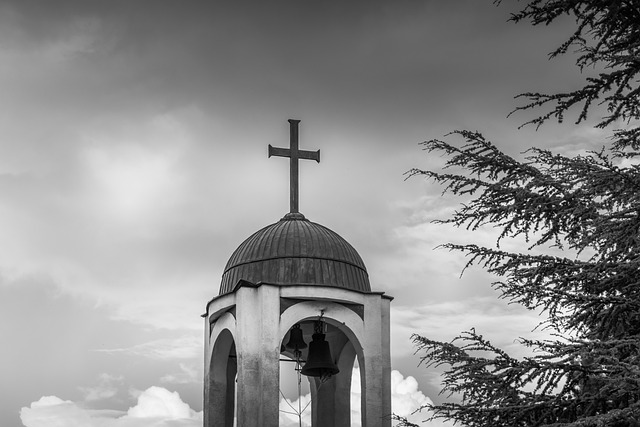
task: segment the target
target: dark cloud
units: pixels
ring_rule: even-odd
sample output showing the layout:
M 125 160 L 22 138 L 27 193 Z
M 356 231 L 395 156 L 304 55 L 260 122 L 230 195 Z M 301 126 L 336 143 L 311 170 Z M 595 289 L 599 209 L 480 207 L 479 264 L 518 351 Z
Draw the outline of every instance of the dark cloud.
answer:
M 575 80 L 567 61 L 546 62 L 546 54 L 566 36 L 564 26 L 533 29 L 506 23 L 510 6 L 495 8 L 490 1 L 359 1 L 337 2 L 272 1 L 174 1 L 14 0 L 0 5 L 0 202 L 0 261 L 3 325 L 18 325 L 8 330 L 10 371 L 4 376 L 19 385 L 12 401 L 3 402 L 3 411 L 15 420 L 19 408 L 47 393 L 73 399 L 83 391 L 100 395 L 95 381 L 102 372 L 149 386 L 153 378 L 181 382 L 192 365 L 162 364 L 142 354 L 89 352 L 93 349 L 129 349 L 199 331 L 203 305 L 217 293 L 221 271 L 232 251 L 254 231 L 279 219 L 287 211 L 287 162 L 266 157 L 266 145 L 286 146 L 288 139 L 286 118 L 301 118 L 301 147 L 322 150 L 322 163 L 301 165 L 301 209 L 308 217 L 339 232 L 364 255 L 374 286 L 408 302 L 424 298 L 436 303 L 488 295 L 478 284 L 489 280 L 480 274 L 454 283 L 463 260 L 430 250 L 449 235 L 422 225 L 451 206 L 452 200 L 439 199 L 439 188 L 414 180 L 405 184 L 403 173 L 410 168 L 437 164 L 416 143 L 461 127 L 479 130 L 514 154 L 535 143 L 567 146 L 590 135 L 563 135 L 554 127 L 539 132 L 514 130 L 522 118 L 504 119 L 515 104 L 512 97 L 523 90 L 554 88 Z M 192 407 L 197 407 L 199 392 L 182 382 Z

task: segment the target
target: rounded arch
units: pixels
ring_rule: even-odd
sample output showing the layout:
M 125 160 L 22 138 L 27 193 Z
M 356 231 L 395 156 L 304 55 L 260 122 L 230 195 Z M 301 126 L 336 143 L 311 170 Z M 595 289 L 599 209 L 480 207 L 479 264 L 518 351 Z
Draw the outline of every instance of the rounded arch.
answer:
M 228 359 L 235 355 L 235 341 L 233 336 L 228 329 L 223 329 L 218 335 L 212 349 L 212 356 L 210 360 L 210 366 L 209 373 L 211 378 L 220 378 L 226 375 L 226 368 L 228 363 Z
M 235 343 L 235 319 L 229 312 L 217 319 L 211 330 L 207 376 L 205 388 L 205 399 L 209 410 L 204 423 L 205 427 L 233 427 L 235 412 L 235 379 L 237 371 L 237 365 Z
M 236 319 L 231 312 L 227 312 L 211 323 L 211 326 L 209 338 L 210 347 L 213 348 L 213 344 L 217 338 L 220 333 L 225 329 L 229 331 L 235 340 L 236 334 Z
M 318 426 L 327 425 L 350 425 L 350 389 L 354 362 L 356 358 L 363 359 L 364 322 L 354 311 L 337 302 L 322 300 L 299 302 L 289 307 L 281 314 L 279 335 L 282 341 L 291 327 L 296 323 L 317 320 L 322 311 L 324 321 L 335 328 L 339 334 L 326 339 L 331 343 L 332 355 L 341 371 L 320 387 L 320 382 L 318 378 L 308 377 L 312 401 L 311 406 L 312 425 Z
M 282 341 L 289 330 L 295 323 L 299 323 L 306 320 L 312 320 L 317 319 L 321 312 L 324 311 L 324 321 L 336 327 L 345 334 L 354 347 L 358 356 L 362 355 L 363 348 L 362 343 L 364 336 L 364 322 L 356 313 L 340 304 L 328 301 L 305 301 L 293 305 L 287 308 L 280 316 L 280 321 L 279 338 Z

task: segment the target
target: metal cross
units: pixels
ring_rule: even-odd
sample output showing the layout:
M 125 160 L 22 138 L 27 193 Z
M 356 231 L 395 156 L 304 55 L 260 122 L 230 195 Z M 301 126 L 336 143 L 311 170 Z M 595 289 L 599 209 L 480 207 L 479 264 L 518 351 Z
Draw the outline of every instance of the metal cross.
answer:
M 312 151 L 299 150 L 298 126 L 301 120 L 289 119 L 290 129 L 290 148 L 282 148 L 274 147 L 269 144 L 268 149 L 268 156 L 290 157 L 290 213 L 298 213 L 299 174 L 298 159 L 314 160 L 320 163 L 320 150 Z

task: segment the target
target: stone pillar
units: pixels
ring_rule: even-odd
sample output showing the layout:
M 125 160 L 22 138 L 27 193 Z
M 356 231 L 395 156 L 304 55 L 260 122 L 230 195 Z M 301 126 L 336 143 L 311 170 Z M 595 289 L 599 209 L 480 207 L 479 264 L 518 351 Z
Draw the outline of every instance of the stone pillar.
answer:
M 309 377 L 312 401 L 312 427 L 351 427 L 351 385 L 353 368 L 356 355 L 354 347 L 343 332 L 329 340 L 332 355 L 340 371 L 323 384 L 318 378 Z
M 362 386 L 362 402 L 363 426 L 372 427 L 391 427 L 391 421 L 390 402 L 385 402 L 385 398 L 390 400 L 390 393 L 385 390 L 386 385 L 390 385 L 390 379 L 385 378 L 385 375 L 390 376 L 389 356 L 387 350 L 383 348 L 384 344 L 389 342 L 389 336 L 383 337 L 388 329 L 382 320 L 389 320 L 383 318 L 382 299 L 379 295 L 368 295 L 364 309 L 365 336 L 363 342 L 364 366 L 360 366 L 364 371 Z
M 260 286 L 258 287 L 241 287 L 236 294 L 237 338 L 236 344 L 238 367 L 237 396 L 238 401 L 237 410 L 237 425 L 242 426 L 271 427 L 278 425 L 279 419 L 278 405 L 279 401 L 279 354 L 280 345 L 278 325 L 279 321 L 279 291 L 277 287 L 271 286 Z
M 335 402 L 334 407 L 334 423 L 335 427 L 351 427 L 351 388 L 353 369 L 356 355 L 353 344 L 348 340 L 342 348 L 339 354 L 338 361 L 338 365 L 340 372 L 336 377 L 335 394 L 333 398 Z
M 323 383 L 317 377 L 309 377 L 310 387 L 314 389 L 316 393 L 312 393 L 312 427 L 334 427 L 335 425 L 334 421 L 335 403 L 334 399 L 336 384 L 336 378 L 334 376 Z
M 382 410 L 383 416 L 388 415 L 388 421 L 383 421 L 382 426 L 391 426 L 391 421 L 390 416 L 392 413 L 392 409 L 391 405 L 392 401 L 391 396 L 391 356 L 390 347 L 391 343 L 390 336 L 390 307 L 391 299 L 384 297 L 380 298 L 381 308 L 381 338 L 380 343 L 381 349 L 382 371 Z
M 234 358 L 230 358 L 227 364 L 227 372 L 226 395 L 224 425 L 224 427 L 233 427 L 234 423 L 235 404 L 235 400 L 236 382 L 235 382 L 237 371 L 237 360 Z

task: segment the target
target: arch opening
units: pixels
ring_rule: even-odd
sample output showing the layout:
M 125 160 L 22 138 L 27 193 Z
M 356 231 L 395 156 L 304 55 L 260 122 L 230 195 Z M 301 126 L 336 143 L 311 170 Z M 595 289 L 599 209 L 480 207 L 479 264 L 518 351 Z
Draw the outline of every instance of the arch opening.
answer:
M 322 317 L 325 324 L 325 339 L 329 344 L 332 361 L 338 366 L 341 371 L 324 382 L 317 377 L 299 377 L 302 381 L 298 383 L 298 375 L 295 369 L 296 363 L 283 360 L 295 360 L 294 350 L 286 347 L 291 335 L 291 326 L 282 337 L 281 348 L 280 388 L 282 392 L 280 407 L 280 426 L 297 425 L 301 420 L 302 426 L 322 426 L 329 425 L 343 427 L 354 425 L 360 425 L 360 420 L 352 424 L 352 396 L 351 392 L 353 383 L 359 388 L 361 383 L 359 378 L 354 382 L 351 376 L 360 372 L 353 369 L 357 356 L 356 348 L 360 348 L 358 342 L 352 342 L 349 335 L 355 338 L 355 334 L 342 322 L 329 317 Z M 305 362 L 308 357 L 309 347 L 314 331 L 314 325 L 319 316 L 309 316 L 298 321 L 304 341 L 308 346 L 301 350 L 301 361 Z M 358 398 L 361 393 L 360 388 L 357 392 Z M 360 407 L 359 403 L 355 406 Z
M 205 427 L 233 427 L 236 416 L 236 390 L 237 358 L 236 354 L 235 341 L 231 332 L 227 329 L 223 329 L 216 338 L 213 347 L 210 362 L 209 375 L 208 382 L 207 403 L 210 415 L 204 421 Z

